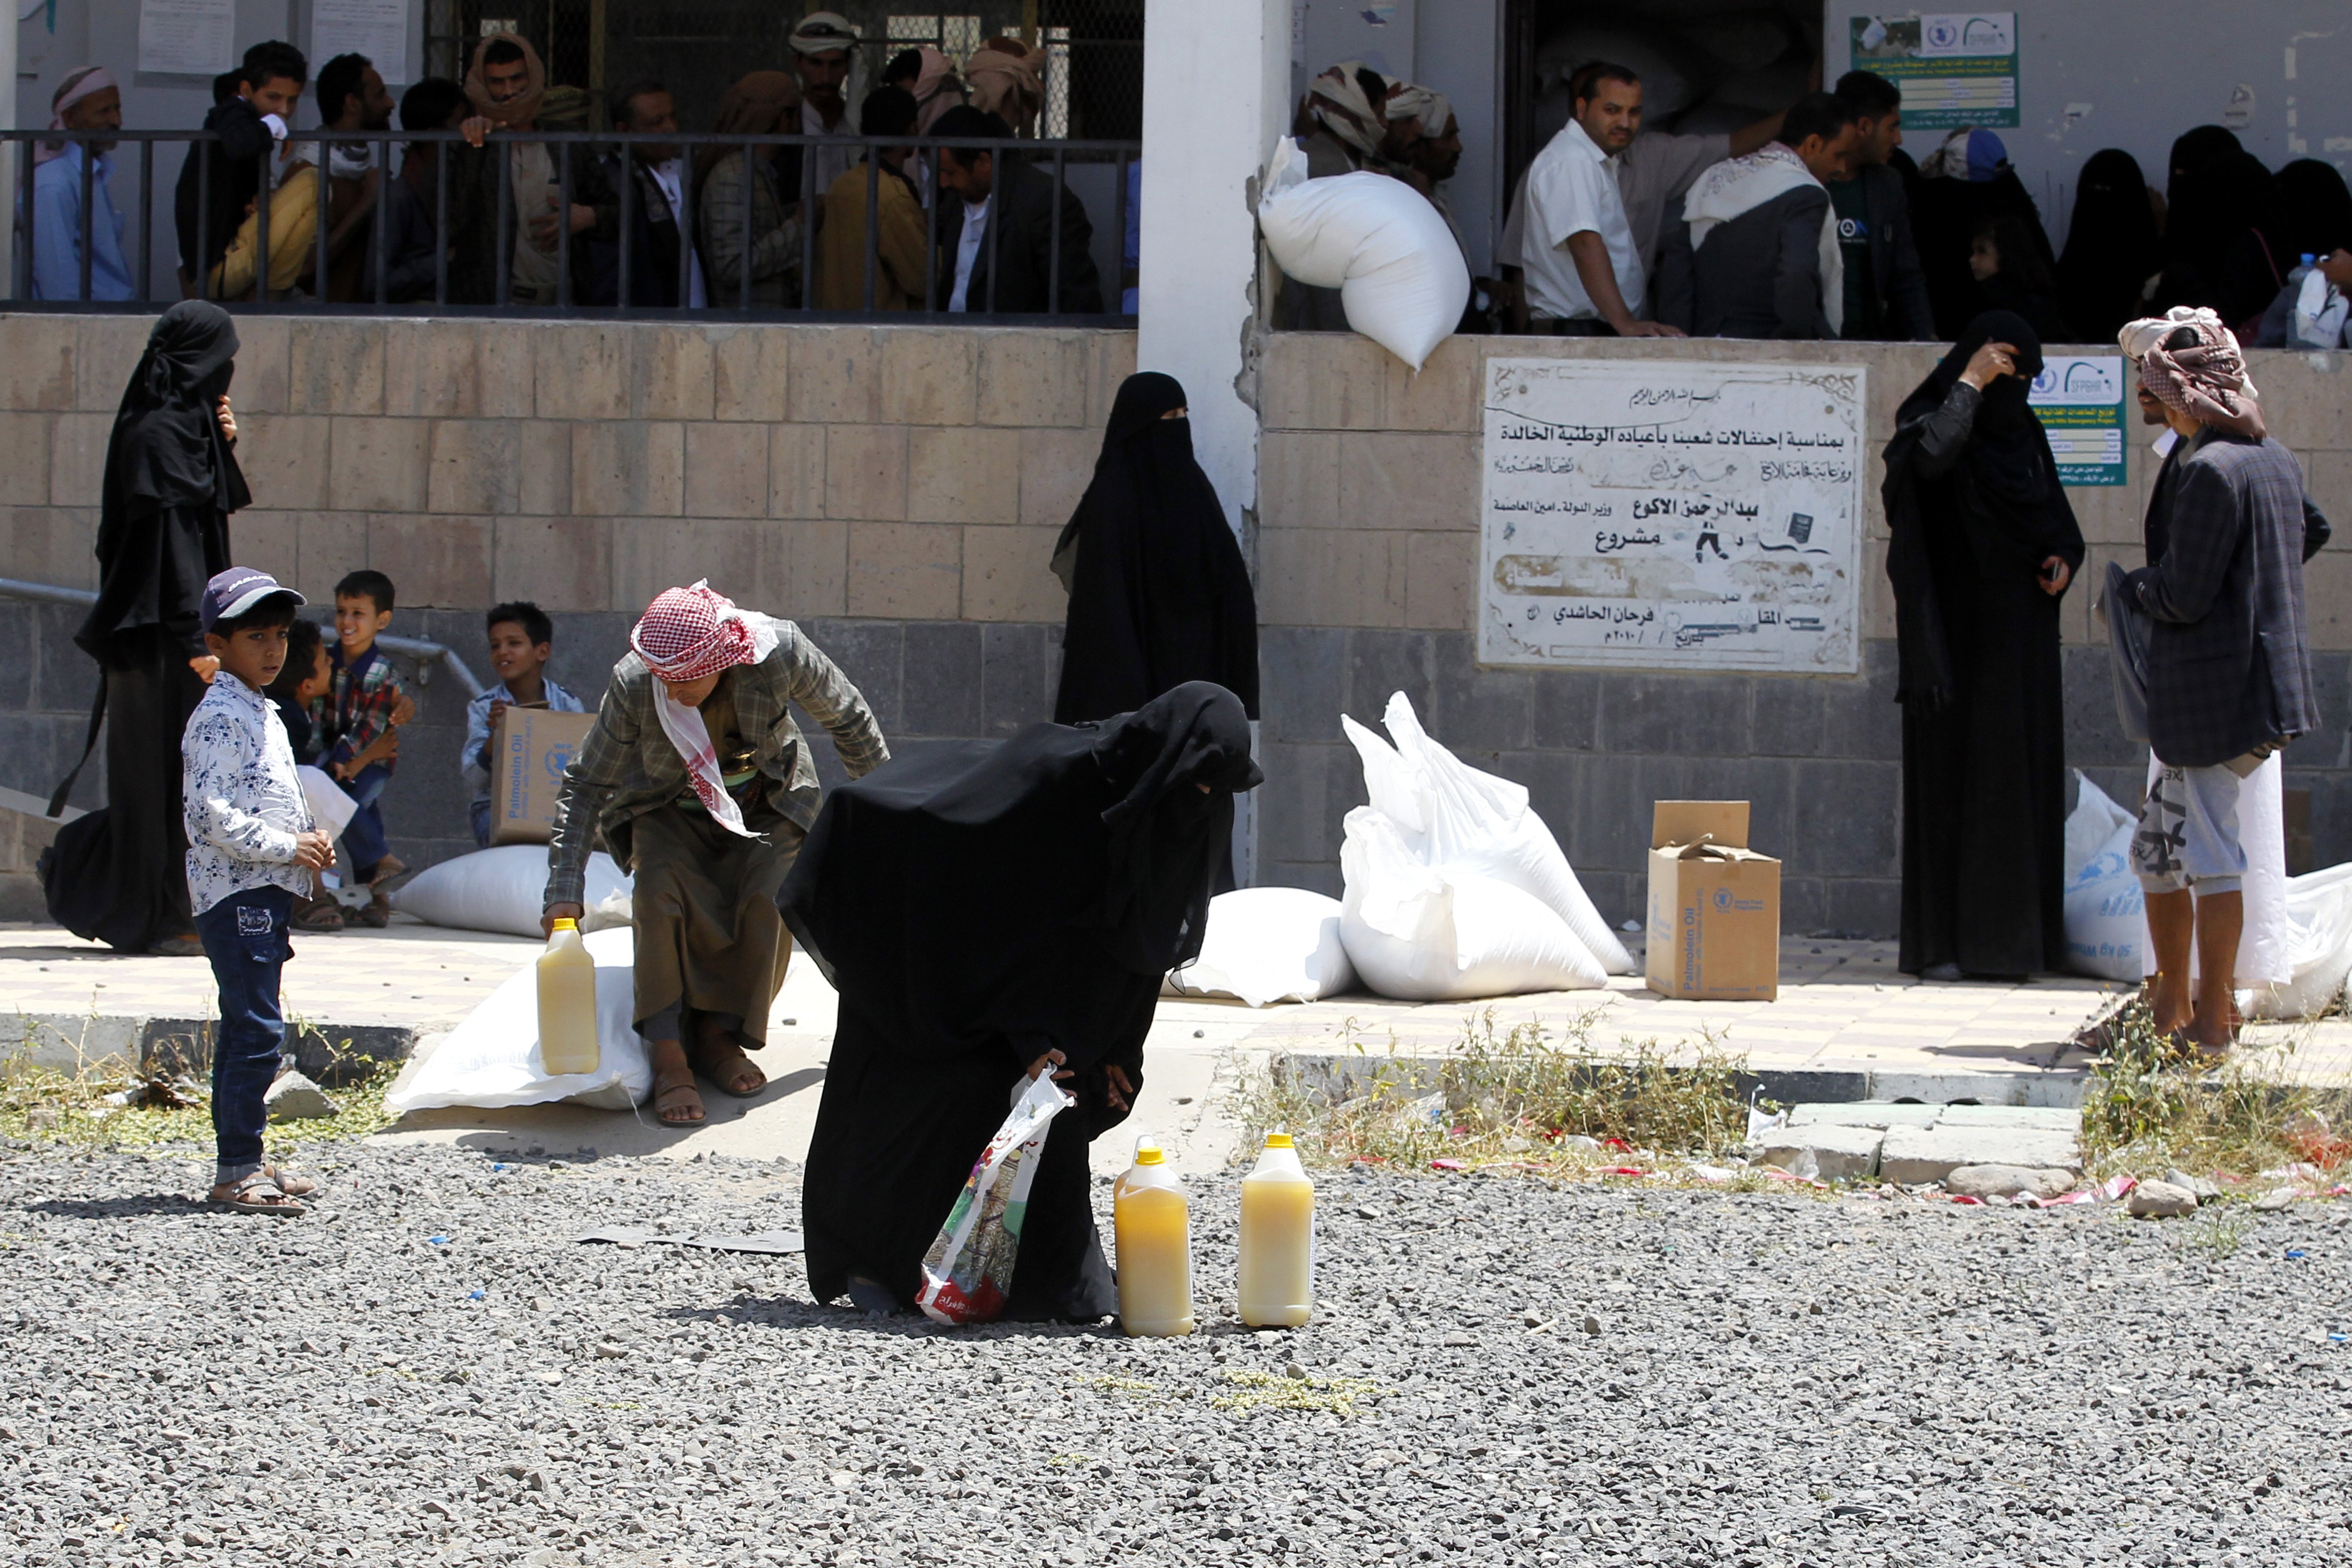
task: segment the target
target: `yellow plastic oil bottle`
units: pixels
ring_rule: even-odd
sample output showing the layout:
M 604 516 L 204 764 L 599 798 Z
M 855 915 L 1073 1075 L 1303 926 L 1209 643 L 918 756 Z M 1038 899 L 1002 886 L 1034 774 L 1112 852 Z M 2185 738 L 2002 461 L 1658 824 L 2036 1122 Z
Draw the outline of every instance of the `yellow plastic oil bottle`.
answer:
M 590 1074 L 599 1069 L 601 1056 L 597 1029 L 594 963 L 572 919 L 556 919 L 545 951 L 536 963 L 540 1047 L 544 1070 L 551 1075 Z
M 1254 1169 L 1242 1182 L 1239 1232 L 1238 1293 L 1241 1320 L 1252 1327 L 1304 1325 L 1313 1311 L 1313 1189 L 1286 1131 L 1270 1132 Z
M 1180 1182 L 1160 1146 L 1149 1140 L 1138 1140 L 1133 1163 L 1114 1187 L 1114 1220 L 1119 1311 L 1124 1331 L 1132 1337 L 1187 1336 L 1195 1331 L 1195 1318 L 1191 1290 L 1189 1205 Z

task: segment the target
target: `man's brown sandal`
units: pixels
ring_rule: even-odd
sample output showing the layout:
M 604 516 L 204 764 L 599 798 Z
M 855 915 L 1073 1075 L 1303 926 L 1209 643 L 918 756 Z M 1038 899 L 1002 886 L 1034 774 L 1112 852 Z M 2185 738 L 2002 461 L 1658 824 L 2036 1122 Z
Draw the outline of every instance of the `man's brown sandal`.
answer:
M 293 1198 L 271 1179 L 269 1173 L 266 1170 L 254 1173 L 234 1184 L 216 1185 L 208 1193 L 208 1202 L 236 1212 L 291 1217 L 306 1214 L 306 1206 Z
M 697 1126 L 707 1119 L 697 1085 L 691 1059 L 683 1073 L 656 1072 L 652 1108 L 656 1119 L 664 1125 L 675 1127 Z
M 719 1089 L 732 1098 L 747 1100 L 758 1097 L 769 1084 L 765 1074 L 748 1057 L 731 1035 L 721 1036 L 715 1041 L 698 1034 L 696 1042 L 687 1048 L 689 1063 Z M 744 1082 L 747 1073 L 753 1081 Z

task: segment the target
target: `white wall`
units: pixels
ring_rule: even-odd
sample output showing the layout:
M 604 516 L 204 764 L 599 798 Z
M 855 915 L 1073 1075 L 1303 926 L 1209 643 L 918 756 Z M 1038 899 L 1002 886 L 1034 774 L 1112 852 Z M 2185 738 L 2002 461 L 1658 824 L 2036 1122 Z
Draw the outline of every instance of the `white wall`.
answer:
M 1288 0 L 1157 0 L 1146 11 L 1138 367 L 1174 374 L 1186 387 L 1196 453 L 1237 531 L 1256 502 L 1257 414 L 1238 389 L 1251 323 L 1257 244 L 1250 190 L 1276 136 L 1287 122 Z
M 2151 184 L 2163 188 L 2171 142 L 2198 123 L 2222 123 L 2234 89 L 2244 85 L 2253 96 L 2246 124 L 2233 129 L 2246 148 L 2273 169 L 2294 157 L 2313 156 L 2352 170 L 2352 99 L 2343 89 L 2352 74 L 2352 7 L 2341 0 L 1996 0 L 2017 15 L 2020 38 L 2020 126 L 1998 131 L 2056 242 L 2062 246 L 2079 168 L 2093 153 L 2114 146 L 2133 153 Z M 1866 0 L 1828 0 L 1827 62 L 1831 79 L 1849 68 L 1850 17 L 1893 13 Z M 1906 137 L 1907 150 L 1923 156 L 1946 132 L 1926 131 Z

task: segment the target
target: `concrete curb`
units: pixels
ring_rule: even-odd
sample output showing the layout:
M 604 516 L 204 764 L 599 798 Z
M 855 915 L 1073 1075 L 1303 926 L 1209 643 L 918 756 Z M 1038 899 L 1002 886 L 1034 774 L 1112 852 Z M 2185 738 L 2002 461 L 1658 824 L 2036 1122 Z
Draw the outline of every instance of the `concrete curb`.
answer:
M 68 1073 L 112 1058 L 167 1071 L 203 1074 L 210 1071 L 214 1019 L 81 1014 L 18 1013 L 0 1016 L 0 1058 Z M 425 1031 L 408 1025 L 351 1025 L 305 1019 L 303 1027 L 289 1020 L 282 1050 L 294 1067 L 322 1086 L 337 1087 L 361 1075 L 360 1061 L 372 1065 L 407 1060 Z
M 1883 1072 L 1864 1066 L 1826 1065 L 1801 1068 L 1766 1068 L 1736 1075 L 1741 1096 L 1748 1099 L 1760 1089 L 1762 1097 L 1784 1105 L 1914 1100 L 1931 1105 L 1976 1105 L 2079 1110 L 2090 1075 L 2084 1068 L 1999 1072 L 1971 1070 Z M 1276 1078 L 1342 1100 L 1367 1092 L 1381 1080 L 1401 1085 L 1432 1080 L 1441 1068 L 1462 1058 L 1433 1055 L 1371 1055 L 1275 1051 L 1269 1064 Z M 1670 1073 L 1692 1072 L 1696 1068 L 1668 1068 Z

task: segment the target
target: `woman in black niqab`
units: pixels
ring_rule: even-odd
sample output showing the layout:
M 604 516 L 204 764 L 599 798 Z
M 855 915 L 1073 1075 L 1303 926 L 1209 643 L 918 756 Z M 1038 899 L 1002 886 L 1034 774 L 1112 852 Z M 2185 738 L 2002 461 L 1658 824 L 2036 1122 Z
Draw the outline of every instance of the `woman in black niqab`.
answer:
M 197 618 L 205 583 L 230 564 L 226 517 L 251 500 L 235 457 L 227 399 L 238 342 L 229 314 L 208 301 L 182 301 L 162 314 L 122 395 L 105 458 L 98 538 L 99 598 L 74 637 L 102 671 L 84 756 L 56 791 L 50 815 L 63 808 L 105 719 L 108 802 L 61 830 L 42 865 L 51 918 L 76 934 L 124 951 L 199 955 L 186 889 L 178 751 L 187 719 L 202 698 L 209 665 Z
M 2124 323 L 2147 313 L 2146 292 L 2164 265 L 2162 244 L 2148 188 L 2136 158 L 2120 149 L 2106 149 L 2095 153 L 2084 163 L 2077 186 L 2066 243 L 2058 268 L 2058 310 L 2081 342 L 2112 343 Z
M 1213 487 L 1194 458 L 1184 390 L 1171 375 L 1147 372 L 1129 376 L 1118 392 L 1092 480 L 1055 546 L 1052 567 L 1071 590 L 1055 720 L 1066 725 L 1131 711 L 1185 681 L 1210 681 L 1234 693 L 1251 718 L 1257 716 L 1258 674 L 1255 602 L 1245 563 Z
M 1980 315 L 1899 410 L 1882 492 L 1891 533 L 1888 570 L 1895 597 L 1904 743 L 1903 873 L 1900 969 L 1930 977 L 2018 976 L 2063 967 L 2066 955 L 2062 908 L 2064 799 L 2059 600 L 2085 552 L 2043 430 L 2028 404 L 2029 383 L 2043 369 L 2040 343 L 2026 322 L 2011 313 Z
M 859 1282 L 858 1298 L 913 1304 L 923 1257 L 1027 1071 L 1051 1053 L 1076 1104 L 1053 1121 L 1028 1202 L 1006 1316 L 1088 1321 L 1116 1310 L 1116 1292 L 1095 1231 L 1087 1191 L 1087 1143 L 1124 1118 L 1143 1079 L 1142 1048 L 1164 973 L 1199 952 L 1214 864 L 1230 835 L 1234 795 L 1256 784 L 1245 715 L 1234 693 L 1195 681 L 1100 726 L 1034 725 L 1004 742 L 963 742 L 908 755 L 830 794 L 777 900 L 797 941 L 839 992 L 839 1018 L 803 1187 L 807 1266 L 814 1298 L 829 1301 Z

